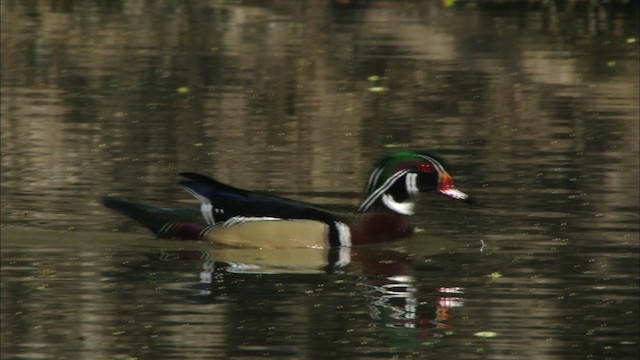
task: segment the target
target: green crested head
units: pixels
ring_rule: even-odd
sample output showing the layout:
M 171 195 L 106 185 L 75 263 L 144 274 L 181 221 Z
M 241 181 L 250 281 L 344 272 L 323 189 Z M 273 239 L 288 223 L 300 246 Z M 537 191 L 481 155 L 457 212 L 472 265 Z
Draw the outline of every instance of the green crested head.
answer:
M 442 158 L 430 152 L 405 150 L 395 152 L 378 161 L 371 172 L 366 189 L 366 197 L 357 212 L 363 212 L 382 207 L 401 214 L 408 215 L 413 214 L 413 203 L 409 199 L 421 192 L 437 192 L 457 200 L 471 202 L 471 198 L 466 194 L 456 189 L 453 184 L 453 180 L 448 172 L 448 166 Z

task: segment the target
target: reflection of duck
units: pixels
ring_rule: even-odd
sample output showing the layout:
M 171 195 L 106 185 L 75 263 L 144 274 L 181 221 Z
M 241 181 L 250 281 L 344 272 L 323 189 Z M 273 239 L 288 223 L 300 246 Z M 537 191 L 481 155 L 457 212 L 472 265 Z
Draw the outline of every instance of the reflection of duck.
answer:
M 417 254 L 408 251 L 404 245 L 391 247 L 387 244 L 352 247 L 334 247 L 321 249 L 313 248 L 286 248 L 270 249 L 240 248 L 224 246 L 214 244 L 205 251 L 201 249 L 195 250 L 163 250 L 161 259 L 182 262 L 205 261 L 209 263 L 204 265 L 206 271 L 219 271 L 235 273 L 260 274 L 322 274 L 340 272 L 355 273 L 374 278 L 389 278 L 399 276 L 410 276 L 413 270 L 413 260 Z M 419 258 L 434 256 L 450 250 L 456 244 L 449 240 L 433 237 L 429 237 L 427 241 L 415 240 L 420 243 Z M 419 236 L 424 238 L 424 233 Z
M 322 248 L 397 240 L 412 235 L 414 228 L 409 216 L 413 214 L 413 197 L 422 192 L 436 192 L 457 200 L 471 202 L 471 198 L 454 187 L 452 179 L 443 160 L 433 154 L 417 151 L 398 151 L 384 158 L 376 164 L 369 178 L 365 198 L 357 210 L 361 215 L 352 219 L 334 214 L 310 204 L 280 197 L 242 190 L 219 182 L 203 175 L 192 173 L 181 173 L 187 179 L 178 183 L 201 202 L 200 217 L 194 209 L 179 209 L 161 208 L 112 197 L 101 198 L 103 204 L 136 220 L 162 238 L 175 238 L 192 240 L 205 239 L 215 243 L 243 247 L 278 248 Z
M 269 294 L 277 292 L 265 290 L 271 284 L 291 283 L 291 279 L 297 279 L 294 283 L 303 284 L 313 283 L 332 284 L 349 283 L 349 278 L 357 276 L 354 291 L 347 292 L 364 299 L 372 327 L 416 329 L 418 336 L 440 338 L 449 330 L 452 309 L 463 306 L 463 289 L 457 286 L 443 287 L 431 287 L 413 277 L 413 254 L 406 253 L 403 247 L 393 248 L 386 246 L 364 246 L 360 247 L 335 247 L 328 249 L 264 249 L 260 251 L 248 248 L 213 247 L 210 252 L 181 250 L 164 252 L 163 260 L 201 263 L 202 269 L 199 274 L 199 282 L 190 284 L 189 288 L 197 291 L 191 299 L 199 303 L 216 301 L 231 294 L 244 294 L 254 291 Z M 434 245 L 425 254 L 436 255 L 451 244 L 439 239 L 431 239 Z M 340 273 L 335 277 L 316 276 L 326 273 Z M 327 279 L 342 279 L 335 282 Z

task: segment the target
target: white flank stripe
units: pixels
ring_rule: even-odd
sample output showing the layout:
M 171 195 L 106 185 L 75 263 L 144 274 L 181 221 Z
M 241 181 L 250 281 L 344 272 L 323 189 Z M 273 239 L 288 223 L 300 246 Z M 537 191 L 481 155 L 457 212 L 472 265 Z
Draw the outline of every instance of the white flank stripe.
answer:
M 350 229 L 349 229 L 348 225 L 345 224 L 341 222 L 336 222 L 334 223 L 338 232 L 339 238 L 340 246 L 345 247 L 350 247 L 352 246 Z
M 334 265 L 334 267 L 339 268 L 343 267 L 347 265 L 351 262 L 351 248 L 349 247 L 341 247 L 338 252 L 338 256 L 339 258 Z
M 236 216 L 231 218 L 230 218 L 221 225 L 221 226 L 225 227 L 229 227 L 237 224 L 256 221 L 271 221 L 284 220 L 280 218 L 270 217 L 250 217 L 240 216 Z
M 204 202 L 201 203 L 201 212 L 209 224 L 214 224 L 215 222 L 212 211 L 213 207 L 211 203 L 208 200 L 206 203 Z
M 378 178 L 383 170 L 383 168 L 378 168 L 374 170 L 369 178 L 369 180 L 367 186 L 367 193 L 371 192 L 373 189 L 375 182 L 377 182 Z

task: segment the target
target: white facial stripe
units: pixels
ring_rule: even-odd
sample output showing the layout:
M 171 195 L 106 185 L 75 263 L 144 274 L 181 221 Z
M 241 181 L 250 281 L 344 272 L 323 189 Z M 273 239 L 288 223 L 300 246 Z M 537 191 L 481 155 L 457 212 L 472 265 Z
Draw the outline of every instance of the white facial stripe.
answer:
M 405 183 L 407 191 L 410 195 L 416 195 L 420 192 L 417 186 L 417 180 L 418 174 L 414 173 L 408 173 L 405 178 Z
M 207 198 L 196 192 L 192 189 L 183 185 L 183 189 L 184 189 L 198 200 L 200 201 L 201 205 L 200 209 L 202 215 L 207 223 L 211 225 L 215 224 L 215 219 L 212 212 L 213 208 L 211 201 Z
M 370 176 L 368 180 L 366 191 L 368 193 L 374 190 L 373 186 L 377 181 L 384 169 L 385 168 L 381 166 L 374 169 Z M 435 159 L 429 156 L 420 154 L 415 155 L 419 157 L 432 163 L 438 172 L 446 172 L 442 164 Z
M 409 201 L 403 202 L 398 202 L 394 199 L 392 195 L 388 194 L 384 194 L 382 198 L 383 203 L 390 209 L 401 214 L 406 215 L 414 215 L 414 203 Z
M 438 172 L 445 172 L 443 165 L 433 158 L 429 156 L 417 154 L 421 157 L 426 160 L 427 160 L 434 165 L 434 166 Z
M 385 181 L 385 183 L 381 186 L 366 199 L 360 206 L 357 211 L 360 212 L 366 211 L 382 194 L 386 193 L 391 186 L 401 177 L 410 172 L 407 168 L 394 174 Z
M 363 212 L 364 211 L 370 207 L 380 195 L 388 190 L 388 189 L 393 183 L 397 177 L 398 173 L 397 173 L 393 175 L 379 188 L 368 197 L 359 208 L 358 211 L 362 211 L 360 210 L 361 208 Z
M 369 193 L 373 190 L 373 187 L 374 185 L 377 181 L 383 169 L 381 166 L 373 171 L 369 179 L 366 192 Z
M 414 169 L 404 169 L 395 173 L 391 176 L 377 189 L 374 187 L 383 172 L 384 167 L 378 167 L 371 173 L 367 186 L 367 193 L 371 193 L 356 210 L 359 212 L 366 212 L 382 195 L 382 200 L 388 207 L 401 213 L 413 213 L 413 203 L 400 203 L 396 201 L 390 195 L 388 198 L 386 193 L 395 183 L 401 177 L 406 175 L 405 182 L 405 187 L 410 196 L 418 195 L 419 191 L 417 183 L 418 175 Z M 431 156 L 419 154 L 414 155 L 429 162 L 433 165 L 439 176 L 447 171 L 441 163 Z M 469 196 L 457 190 L 453 189 L 444 194 L 457 199 L 467 199 Z

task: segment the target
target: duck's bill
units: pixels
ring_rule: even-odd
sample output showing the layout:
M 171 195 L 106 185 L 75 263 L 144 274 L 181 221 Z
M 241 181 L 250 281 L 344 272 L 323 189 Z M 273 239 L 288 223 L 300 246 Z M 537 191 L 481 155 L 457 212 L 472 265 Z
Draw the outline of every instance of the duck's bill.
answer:
M 466 202 L 471 204 L 475 204 L 476 203 L 474 199 L 469 195 L 455 188 L 448 188 L 444 189 L 440 189 L 438 192 L 442 194 L 455 200 Z
M 472 204 L 476 203 L 474 199 L 469 195 L 459 190 L 455 187 L 453 183 L 453 179 L 446 173 L 442 173 L 437 190 L 437 192 L 453 199 L 460 201 L 466 202 Z

